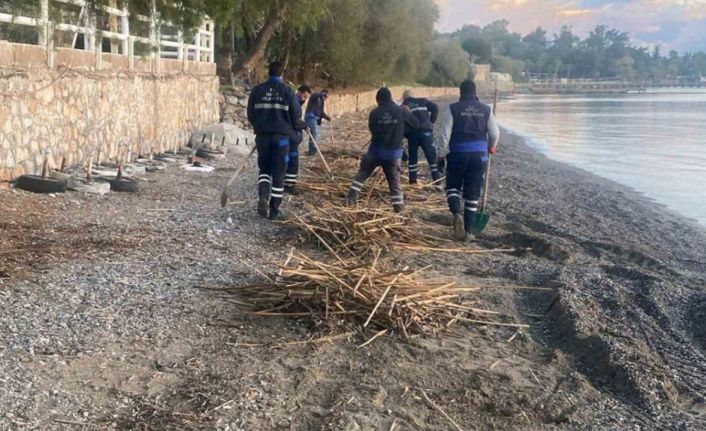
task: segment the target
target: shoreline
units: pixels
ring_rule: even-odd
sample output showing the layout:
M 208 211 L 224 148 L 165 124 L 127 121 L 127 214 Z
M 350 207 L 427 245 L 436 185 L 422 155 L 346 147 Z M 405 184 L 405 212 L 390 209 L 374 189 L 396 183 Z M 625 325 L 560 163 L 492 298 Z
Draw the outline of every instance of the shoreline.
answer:
M 702 90 L 693 94 L 677 91 L 630 97 L 599 98 L 576 98 L 569 96 L 546 97 L 521 95 L 505 100 L 499 107 L 499 122 L 510 131 L 525 138 L 527 144 L 554 160 L 561 161 L 624 185 L 665 206 L 684 217 L 692 219 L 706 229 L 706 197 L 699 185 L 705 174 L 702 153 L 699 144 L 698 112 L 706 94 Z M 645 141 L 645 128 L 649 129 L 650 119 L 660 111 L 671 112 L 667 104 L 677 102 L 686 104 L 693 103 L 694 123 L 686 110 L 683 118 L 672 125 L 658 124 L 651 132 L 657 136 L 671 135 L 678 130 L 683 134 L 682 139 L 677 140 L 673 149 Z M 621 119 L 614 125 L 602 125 L 598 118 L 609 113 Z M 537 103 L 536 112 L 530 107 Z
M 632 194 L 631 198 L 641 202 L 643 204 L 657 207 L 665 213 L 664 215 L 674 219 L 674 218 L 696 230 L 706 233 L 706 225 L 698 220 L 682 213 L 666 204 L 631 186 L 603 176 L 577 165 L 551 157 L 546 150 L 544 150 L 538 145 L 534 145 L 530 142 L 534 140 L 544 138 L 537 138 L 528 133 L 521 132 L 500 124 L 501 136 L 509 135 L 515 139 L 519 139 L 529 149 L 545 158 L 549 161 L 562 164 L 569 168 L 574 169 L 585 175 L 591 176 L 597 181 L 605 181 L 606 188 L 619 190 L 623 193 Z
M 491 208 L 496 211 L 495 228 L 501 232 L 488 232 L 492 239 L 512 237 L 515 245 L 535 246 L 544 262 L 532 262 L 520 275 L 510 269 L 495 269 L 500 276 L 516 275 L 520 281 L 539 281 L 557 286 L 557 296 L 549 307 L 528 295 L 520 299 L 520 304 L 534 306 L 549 317 L 537 334 L 550 346 L 572 356 L 578 370 L 603 392 L 626 404 L 629 412 L 655 417 L 666 415 L 652 425 L 672 426 L 678 416 L 696 429 L 706 425 L 706 420 L 701 412 L 706 406 L 702 395 L 706 386 L 706 287 L 706 229 L 696 221 L 681 215 L 635 190 L 567 163 L 552 159 L 529 145 L 523 137 L 505 129 L 494 170 L 496 180 L 490 196 Z

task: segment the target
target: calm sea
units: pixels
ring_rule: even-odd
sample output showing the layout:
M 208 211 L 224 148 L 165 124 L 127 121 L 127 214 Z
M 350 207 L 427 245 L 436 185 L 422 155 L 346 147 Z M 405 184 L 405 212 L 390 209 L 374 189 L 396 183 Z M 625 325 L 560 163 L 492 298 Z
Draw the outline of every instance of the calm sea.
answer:
M 646 94 L 552 96 L 538 95 L 519 95 L 499 105 L 497 117 L 503 126 L 527 138 L 528 143 L 551 158 L 577 166 L 596 174 L 628 186 L 688 217 L 695 219 L 706 226 L 706 90 L 651 91 Z

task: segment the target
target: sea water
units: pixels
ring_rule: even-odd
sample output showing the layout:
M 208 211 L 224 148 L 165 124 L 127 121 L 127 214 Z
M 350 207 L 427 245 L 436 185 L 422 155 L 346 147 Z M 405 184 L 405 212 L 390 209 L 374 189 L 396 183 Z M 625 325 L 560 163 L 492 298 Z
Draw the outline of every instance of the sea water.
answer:
M 598 175 L 626 185 L 662 204 L 706 226 L 706 90 L 673 89 L 649 91 L 643 94 L 586 95 L 518 95 L 498 105 L 497 117 L 501 125 L 526 138 L 529 145 L 553 159 L 577 166 Z

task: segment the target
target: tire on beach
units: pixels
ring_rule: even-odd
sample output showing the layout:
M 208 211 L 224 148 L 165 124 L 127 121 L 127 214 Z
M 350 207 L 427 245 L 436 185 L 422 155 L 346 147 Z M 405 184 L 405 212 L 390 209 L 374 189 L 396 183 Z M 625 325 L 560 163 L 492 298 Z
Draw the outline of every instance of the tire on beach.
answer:
M 117 192 L 135 193 L 139 191 L 139 185 L 138 181 L 132 179 L 126 178 L 113 178 L 108 180 L 112 191 Z
M 65 180 L 48 177 L 45 178 L 41 176 L 33 175 L 22 175 L 15 181 L 15 187 L 29 192 L 46 194 L 51 193 L 62 193 L 66 192 L 67 184 Z
M 223 158 L 225 157 L 225 153 L 223 151 L 216 149 L 203 148 L 199 148 L 196 153 L 196 156 L 202 158 L 212 160 L 210 159 L 219 158 Z
M 77 192 L 102 195 L 109 193 L 111 189 L 110 183 L 102 179 L 98 178 L 90 181 L 86 181 L 85 179 L 74 179 L 72 186 L 68 188 Z

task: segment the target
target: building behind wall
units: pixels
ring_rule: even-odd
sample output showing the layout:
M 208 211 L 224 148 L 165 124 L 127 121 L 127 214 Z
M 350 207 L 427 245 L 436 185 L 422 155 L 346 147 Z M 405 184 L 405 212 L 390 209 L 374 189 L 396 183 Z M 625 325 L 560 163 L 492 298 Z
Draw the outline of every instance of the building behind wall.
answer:
M 486 82 L 490 81 L 491 68 L 491 64 L 473 64 L 470 66 L 474 76 L 474 82 Z

